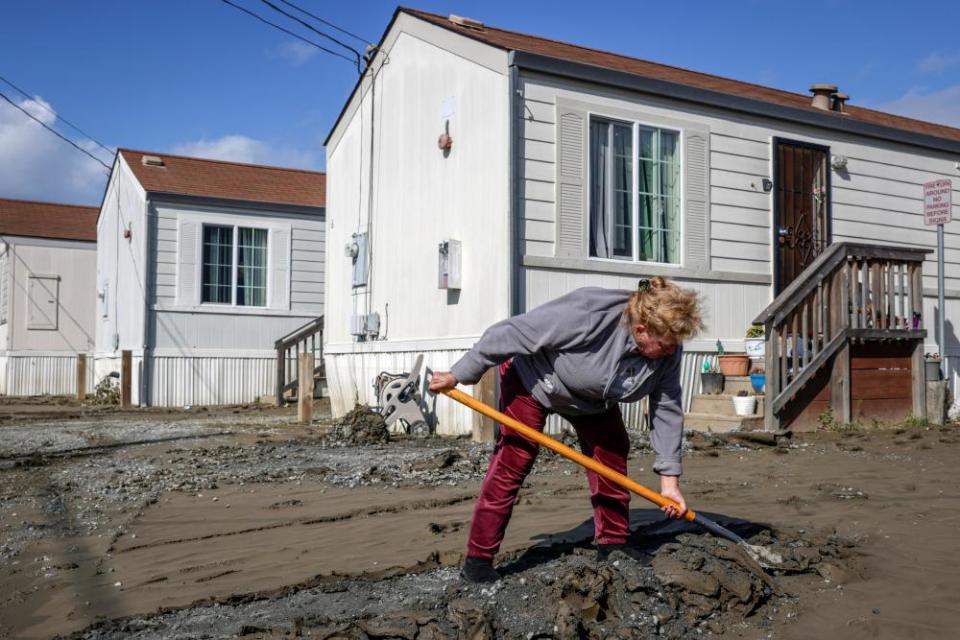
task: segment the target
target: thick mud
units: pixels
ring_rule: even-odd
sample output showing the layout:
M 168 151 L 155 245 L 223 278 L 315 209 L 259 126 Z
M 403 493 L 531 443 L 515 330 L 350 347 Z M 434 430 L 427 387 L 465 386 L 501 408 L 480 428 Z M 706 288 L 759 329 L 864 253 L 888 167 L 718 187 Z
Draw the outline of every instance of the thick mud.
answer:
M 390 442 L 390 435 L 383 417 L 365 405 L 359 405 L 345 415 L 332 423 L 325 438 L 328 444 L 344 446 L 361 446 L 383 444 Z
M 155 639 L 170 637 L 258 637 L 289 634 L 317 638 L 402 638 L 412 640 L 443 638 L 493 639 L 498 638 L 639 638 L 690 639 L 729 631 L 764 630 L 794 614 L 797 597 L 789 593 L 789 585 L 804 575 L 848 575 L 856 561 L 851 542 L 834 535 L 823 536 L 764 531 L 750 541 L 769 546 L 785 556 L 783 570 L 772 576 L 758 569 L 736 545 L 700 534 L 684 533 L 677 536 L 639 536 L 636 541 L 655 545 L 653 562 L 647 567 L 621 552 L 614 552 L 606 562 L 597 563 L 594 552 L 582 546 L 539 546 L 520 555 L 504 568 L 505 578 L 493 585 L 472 585 L 460 580 L 455 568 L 427 569 L 391 578 L 333 580 L 274 597 L 239 598 L 145 618 L 132 618 L 107 622 L 71 637 L 98 640 L 126 638 Z
M 955 428 L 817 434 L 795 438 L 691 435 L 686 444 L 684 492 L 690 505 L 784 558 L 777 571 L 761 571 L 737 546 L 714 538 L 687 523 L 667 521 L 637 498 L 631 512 L 632 543 L 653 557 L 646 567 L 617 552 L 604 564 L 596 562 L 588 491 L 582 471 L 556 456 L 542 455 L 521 493 L 497 564 L 505 578 L 495 585 L 466 585 L 458 574 L 476 493 L 492 447 L 455 439 L 391 437 L 389 441 L 357 446 L 332 437 L 328 422 L 312 427 L 297 427 L 291 414 L 221 413 L 205 417 L 198 414 L 112 416 L 96 421 L 33 422 L 0 430 L 0 637 L 192 638 L 308 636 L 326 638 L 833 638 L 949 638 L 960 613 L 960 568 L 955 552 L 960 496 L 954 473 L 960 442 Z M 645 434 L 634 434 L 629 475 L 656 488 Z

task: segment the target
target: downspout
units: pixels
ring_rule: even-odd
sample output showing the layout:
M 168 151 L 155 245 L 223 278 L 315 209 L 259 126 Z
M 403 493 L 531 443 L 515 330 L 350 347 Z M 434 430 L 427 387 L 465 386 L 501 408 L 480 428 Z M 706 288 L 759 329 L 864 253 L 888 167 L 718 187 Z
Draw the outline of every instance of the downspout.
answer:
M 522 245 L 520 238 L 520 225 L 518 217 L 521 209 L 519 205 L 520 190 L 518 181 L 519 149 L 518 141 L 520 109 L 522 105 L 522 92 L 519 79 L 519 70 L 514 60 L 515 52 L 511 51 L 508 56 L 509 86 L 508 106 L 509 120 L 508 130 L 509 140 L 509 154 L 508 171 L 509 193 L 508 211 L 509 221 L 509 244 L 510 242 L 508 291 L 510 316 L 520 315 L 523 305 L 521 283 Z
M 13 344 L 13 339 L 15 311 L 15 304 L 16 276 L 15 272 L 16 262 L 14 255 L 15 246 L 7 241 L 5 237 L 1 239 L 6 257 L 7 270 L 2 275 L 6 281 L 7 289 L 7 314 L 5 319 L 7 324 L 6 339 L 3 348 L 8 351 L 12 350 Z
M 145 197 L 143 218 L 144 224 L 143 267 L 144 271 L 143 280 L 144 284 L 143 295 L 143 316 L 141 369 L 139 379 L 139 406 L 149 406 L 148 390 L 149 386 L 149 376 L 148 355 L 150 348 L 149 332 L 151 315 L 152 311 L 150 301 L 153 297 L 151 272 L 154 265 L 154 255 L 151 250 L 152 244 L 150 216 L 151 202 L 148 192 Z

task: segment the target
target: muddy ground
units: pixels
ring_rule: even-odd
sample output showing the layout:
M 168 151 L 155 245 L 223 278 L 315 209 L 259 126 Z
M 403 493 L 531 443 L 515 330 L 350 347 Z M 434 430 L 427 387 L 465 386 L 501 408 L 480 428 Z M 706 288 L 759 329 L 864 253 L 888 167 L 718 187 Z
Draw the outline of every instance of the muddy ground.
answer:
M 736 548 L 680 523 L 667 523 L 638 499 L 631 514 L 635 543 L 653 555 L 648 567 L 618 553 L 605 565 L 594 561 L 588 492 L 582 471 L 551 455 L 543 455 L 523 491 L 499 563 L 506 578 L 495 586 L 466 586 L 457 575 L 472 506 L 491 447 L 462 440 L 385 438 L 375 427 L 362 421 L 335 428 L 321 417 L 312 427 L 295 427 L 291 410 L 222 409 L 211 412 L 89 412 L 67 405 L 42 411 L 27 406 L 0 422 L 0 637 L 187 638 L 310 636 L 324 638 L 574 638 L 578 637 L 893 638 L 952 637 L 960 618 L 960 511 L 960 484 L 956 480 L 960 433 L 952 427 L 814 434 L 778 444 L 694 436 L 689 442 L 683 487 L 689 503 L 785 558 L 778 571 L 762 572 Z M 635 436 L 630 472 L 635 479 L 656 487 L 644 436 Z

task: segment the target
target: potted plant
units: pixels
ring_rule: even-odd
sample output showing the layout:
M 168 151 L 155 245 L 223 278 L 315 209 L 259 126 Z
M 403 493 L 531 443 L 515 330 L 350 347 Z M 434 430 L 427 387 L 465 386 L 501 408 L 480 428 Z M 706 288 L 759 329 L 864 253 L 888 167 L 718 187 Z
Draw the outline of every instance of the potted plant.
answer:
M 751 386 L 757 394 L 763 394 L 765 389 L 765 372 L 763 367 L 755 367 L 750 373 Z
M 941 358 L 939 353 L 927 353 L 925 356 L 925 377 L 926 381 L 940 381 L 940 370 Z
M 750 416 L 754 414 L 756 410 L 757 400 L 756 396 L 750 394 L 745 390 L 740 390 L 733 398 L 735 414 L 739 416 Z
M 724 377 L 716 365 L 705 359 L 701 373 L 701 393 L 709 395 L 719 394 L 723 392 Z
M 746 354 L 752 359 L 762 359 L 765 355 L 764 327 L 762 325 L 754 324 L 748 328 L 744 342 Z
M 748 375 L 750 359 L 746 354 L 727 354 L 724 349 L 720 340 L 716 342 L 718 349 L 718 361 L 720 372 L 725 376 L 732 376 L 741 377 Z

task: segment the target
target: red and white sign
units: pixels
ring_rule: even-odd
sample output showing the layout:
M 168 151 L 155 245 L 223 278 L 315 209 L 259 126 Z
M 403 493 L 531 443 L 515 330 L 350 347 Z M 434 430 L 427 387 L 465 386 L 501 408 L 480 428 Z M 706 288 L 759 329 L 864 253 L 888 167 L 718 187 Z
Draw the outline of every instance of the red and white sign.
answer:
M 924 214 L 925 224 L 929 226 L 949 223 L 951 219 L 952 195 L 952 181 L 944 179 L 924 183 Z

